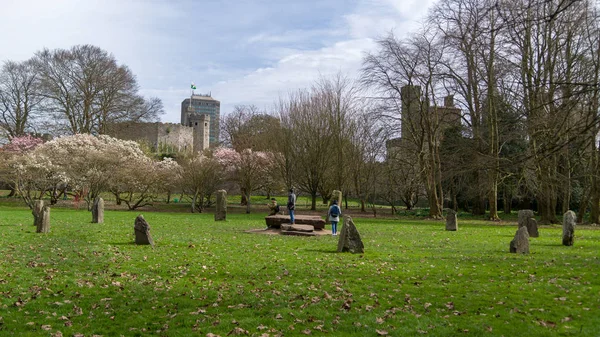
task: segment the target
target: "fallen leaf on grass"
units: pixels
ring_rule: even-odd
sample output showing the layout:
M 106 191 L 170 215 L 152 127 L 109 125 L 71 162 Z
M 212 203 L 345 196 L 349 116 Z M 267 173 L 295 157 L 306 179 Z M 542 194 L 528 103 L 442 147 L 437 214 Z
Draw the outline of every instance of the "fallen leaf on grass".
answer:
M 563 322 L 568 322 L 572 320 L 572 317 L 568 316 L 564 318 L 560 321 L 562 322 L 565 323 Z
M 388 332 L 384 330 L 380 330 L 376 329 L 377 334 L 380 336 L 384 336 L 388 335 Z
M 44 330 L 48 331 L 52 329 L 51 325 L 43 325 L 40 327 Z
M 277 314 L 275 318 L 276 319 L 283 319 L 283 316 L 281 314 Z
M 454 310 L 454 304 L 453 302 L 449 302 L 444 305 L 450 310 Z
M 212 333 L 208 333 L 207 332 L 206 337 L 222 337 L 220 336 Z
M 551 328 L 555 328 L 557 324 L 551 321 L 538 320 L 538 322 L 541 326 Z
M 354 301 L 351 299 L 352 298 L 348 299 L 343 303 L 342 308 L 343 309 L 347 311 L 349 311 L 351 308 L 351 303 Z
M 379 317 L 378 318 L 377 316 L 376 321 L 378 324 L 382 324 L 384 323 L 384 319 Z
M 311 330 L 309 329 L 305 329 L 307 330 L 303 330 L 302 333 L 306 335 L 310 335 L 311 334 Z
M 248 331 L 243 329 L 239 327 L 236 327 L 228 333 L 227 336 L 232 335 L 246 335 L 250 333 Z

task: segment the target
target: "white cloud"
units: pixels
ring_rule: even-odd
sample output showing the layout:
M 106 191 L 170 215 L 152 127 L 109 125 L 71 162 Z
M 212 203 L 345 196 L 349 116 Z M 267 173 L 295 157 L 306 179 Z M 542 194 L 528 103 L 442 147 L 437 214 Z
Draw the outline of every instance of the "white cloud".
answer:
M 203 2 L 192 0 L 180 0 L 173 2 L 166 0 L 88 0 L 84 1 L 74 0 L 4 0 L 0 14 L 0 51 L 0 60 L 12 59 L 23 60 L 42 48 L 68 48 L 76 44 L 94 44 L 114 54 L 121 63 L 128 65 L 137 76 L 143 94 L 163 99 L 167 113 L 162 119 L 171 122 L 179 121 L 181 101 L 190 94 L 188 85 L 194 80 L 200 92 L 212 91 L 213 96 L 222 102 L 222 113 L 229 113 L 235 104 L 253 104 L 267 109 L 278 97 L 296 89 L 309 87 L 321 75 L 326 76 L 341 72 L 352 78 L 358 74 L 365 53 L 377 47 L 373 39 L 386 35 L 392 29 L 398 37 L 415 28 L 433 0 L 355 0 L 350 2 L 343 0 L 300 0 L 296 3 L 241 1 L 234 6 L 219 1 Z M 281 10 L 293 5 L 294 13 Z

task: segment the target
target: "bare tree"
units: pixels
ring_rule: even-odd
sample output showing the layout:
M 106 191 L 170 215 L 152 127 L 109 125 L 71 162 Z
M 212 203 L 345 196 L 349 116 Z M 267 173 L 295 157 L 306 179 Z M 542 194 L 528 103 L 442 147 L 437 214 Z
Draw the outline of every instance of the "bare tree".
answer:
M 21 62 L 5 61 L 0 71 L 0 128 L 3 128 L 8 134 L 9 138 L 19 137 L 24 135 L 28 132 L 34 131 L 34 119 L 40 115 L 40 107 L 43 99 L 39 89 L 39 75 L 36 70 L 32 60 Z
M 47 100 L 47 108 L 52 114 L 56 124 L 57 131 L 64 133 L 103 133 L 107 123 L 117 122 L 127 120 L 154 120 L 162 111 L 162 104 L 156 97 L 147 101 L 138 95 L 138 85 L 135 77 L 125 65 L 118 65 L 116 59 L 109 53 L 97 47 L 89 45 L 77 45 L 68 50 L 59 49 L 53 50 L 46 49 L 36 53 L 34 59 L 41 82 L 41 93 Z
M 392 35 L 379 41 L 379 50 L 374 54 L 368 55 L 365 59 L 362 72 L 362 83 L 378 90 L 386 112 L 382 117 L 392 119 L 401 123 L 401 138 L 407 144 L 404 148 L 417 154 L 420 175 L 427 193 L 429 205 L 429 215 L 434 218 L 442 218 L 443 197 L 441 163 L 439 151 L 442 131 L 442 111 L 436 105 L 430 106 L 430 102 L 434 102 L 443 80 L 442 73 L 442 57 L 445 51 L 444 40 L 440 41 L 429 27 L 424 27 L 423 31 L 409 39 L 400 41 Z

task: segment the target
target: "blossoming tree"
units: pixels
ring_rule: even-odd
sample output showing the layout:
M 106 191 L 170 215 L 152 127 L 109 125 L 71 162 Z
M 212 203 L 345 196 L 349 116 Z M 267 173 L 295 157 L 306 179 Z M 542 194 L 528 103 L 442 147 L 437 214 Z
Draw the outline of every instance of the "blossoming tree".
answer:
M 250 213 L 251 207 L 251 203 L 250 199 L 251 193 L 264 187 L 271 181 L 271 177 L 275 163 L 274 157 L 272 153 L 259 151 L 253 151 L 250 149 L 245 149 L 240 152 L 227 148 L 220 148 L 215 151 L 214 156 L 222 166 L 229 179 L 236 182 L 240 188 L 241 192 L 247 201 L 246 206 L 246 213 Z
M 202 212 L 204 205 L 204 197 L 208 196 L 216 190 L 221 183 L 223 175 L 218 161 L 214 158 L 205 155 L 201 153 L 196 154 L 186 157 L 180 159 L 179 164 L 180 164 L 178 176 L 180 180 L 180 185 L 184 193 L 188 194 L 192 197 L 191 212 Z

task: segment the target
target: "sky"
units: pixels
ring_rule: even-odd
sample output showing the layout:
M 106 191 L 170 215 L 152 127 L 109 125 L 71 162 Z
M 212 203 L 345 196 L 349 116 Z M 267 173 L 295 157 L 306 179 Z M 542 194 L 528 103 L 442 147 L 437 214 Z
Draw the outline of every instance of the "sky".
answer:
M 351 79 L 357 78 L 365 54 L 377 50 L 376 40 L 392 32 L 398 37 L 405 36 L 419 27 L 434 0 L 151 0 L 0 0 L 0 61 L 12 60 L 19 61 L 28 59 L 41 49 L 69 48 L 79 44 L 93 44 L 113 54 L 119 63 L 128 66 L 137 77 L 141 95 L 160 97 L 166 109 L 161 121 L 179 123 L 181 101 L 190 95 L 191 82 L 196 84 L 195 94 L 211 93 L 213 98 L 221 101 L 221 115 L 231 112 L 235 106 L 253 104 L 265 111 L 270 111 L 275 101 L 293 91 L 308 87 L 322 76 L 326 77 L 341 73 Z

